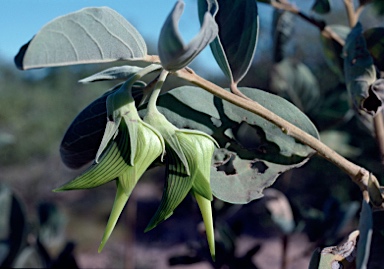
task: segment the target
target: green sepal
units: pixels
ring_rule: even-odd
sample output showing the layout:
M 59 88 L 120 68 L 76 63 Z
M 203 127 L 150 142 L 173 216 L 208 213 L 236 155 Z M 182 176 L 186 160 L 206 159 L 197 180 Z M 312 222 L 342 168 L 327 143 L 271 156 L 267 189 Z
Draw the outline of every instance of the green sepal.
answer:
M 159 207 L 147 226 L 144 232 L 146 232 L 154 228 L 160 223 L 170 217 L 175 209 L 184 199 L 191 189 L 192 185 L 192 178 L 188 175 L 185 167 L 175 152 L 166 145 L 167 159 L 167 167 L 166 171 L 167 177 L 164 188 L 162 199 L 160 203 Z
M 192 192 L 198 204 L 203 220 L 206 231 L 207 240 L 211 256 L 213 260 L 214 262 L 215 260 L 215 243 L 214 234 L 213 221 L 212 212 L 211 201 L 201 196 L 197 193 L 196 192 Z

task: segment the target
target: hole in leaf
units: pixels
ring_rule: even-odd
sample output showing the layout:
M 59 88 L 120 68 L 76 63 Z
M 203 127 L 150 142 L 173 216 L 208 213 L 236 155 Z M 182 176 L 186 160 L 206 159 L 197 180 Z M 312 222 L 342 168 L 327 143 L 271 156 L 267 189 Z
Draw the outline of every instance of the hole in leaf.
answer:
M 256 161 L 251 163 L 251 168 L 257 170 L 258 173 L 261 174 L 265 173 L 265 171 L 269 168 L 264 162 L 260 161 Z
M 377 113 L 382 104 L 381 100 L 379 98 L 372 89 L 370 86 L 368 93 L 369 93 L 369 96 L 362 102 L 362 106 L 367 112 L 375 114 Z
M 221 171 L 225 172 L 226 175 L 232 175 L 237 174 L 237 172 L 233 164 L 233 161 L 235 157 L 233 154 L 231 157 L 224 162 L 217 163 L 218 165 L 216 167 L 217 171 Z

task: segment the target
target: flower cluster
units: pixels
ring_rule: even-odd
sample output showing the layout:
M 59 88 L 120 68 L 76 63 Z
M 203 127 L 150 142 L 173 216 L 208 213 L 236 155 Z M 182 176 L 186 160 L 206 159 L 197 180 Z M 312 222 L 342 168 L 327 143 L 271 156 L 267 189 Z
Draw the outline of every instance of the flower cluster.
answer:
M 166 181 L 163 196 L 158 209 L 145 230 L 150 230 L 169 217 L 189 192 L 195 197 L 201 212 L 206 229 L 207 238 L 212 258 L 215 254 L 213 225 L 211 208 L 212 194 L 210 183 L 210 165 L 216 142 L 208 135 L 199 131 L 179 129 L 169 122 L 156 108 L 156 102 L 149 102 L 148 111 L 143 121 L 139 116 L 132 94 L 132 87 L 137 80 L 136 75 L 129 79 L 116 91 L 109 95 L 106 102 L 108 118 L 103 137 L 93 164 L 83 173 L 71 181 L 54 191 L 61 191 L 93 188 L 114 180 L 116 181 L 117 191 L 113 207 L 99 249 L 99 253 L 103 248 L 111 234 L 124 207 L 127 202 L 132 191 L 139 179 L 152 163 L 159 157 L 166 162 Z

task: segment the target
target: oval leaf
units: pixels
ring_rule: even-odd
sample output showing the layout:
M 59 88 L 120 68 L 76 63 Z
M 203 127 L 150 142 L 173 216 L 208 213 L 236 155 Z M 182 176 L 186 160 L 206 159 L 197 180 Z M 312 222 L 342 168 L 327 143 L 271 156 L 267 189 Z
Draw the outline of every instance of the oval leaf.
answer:
M 272 70 L 270 80 L 270 87 L 271 91 L 289 100 L 303 111 L 308 112 L 317 105 L 320 97 L 320 90 L 318 82 L 316 78 L 311 71 L 306 65 L 295 59 L 287 58 L 274 65 Z
M 106 100 L 109 95 L 120 88 L 121 85 L 118 85 L 94 101 L 80 112 L 76 117 L 68 128 L 62 140 L 60 147 L 60 153 L 63 163 L 70 168 L 76 169 L 81 167 L 91 161 L 94 160 L 99 147 L 102 140 L 107 121 L 107 117 Z
M 167 70 L 173 71 L 181 69 L 185 67 L 217 36 L 218 31 L 218 27 L 211 14 L 207 11 L 204 15 L 202 26 L 198 35 L 193 38 L 190 43 L 186 45 L 184 44 L 178 29 L 178 23 L 184 9 L 184 2 L 178 1 L 169 15 L 162 28 L 160 34 L 158 46 L 158 51 L 162 66 Z
M 367 268 L 367 265 L 370 254 L 370 250 L 371 246 L 373 223 L 372 214 L 372 210 L 370 206 L 367 202 L 363 200 L 362 205 L 361 213 L 360 214 L 359 229 L 360 235 L 359 233 L 359 238 L 357 246 L 357 251 L 356 262 L 357 268 Z
M 55 19 L 46 25 L 25 45 L 21 48 L 15 59 L 16 66 L 22 70 L 34 68 L 80 64 L 107 62 L 121 60 L 137 60 L 141 59 L 147 55 L 147 48 L 145 42 L 142 37 L 134 27 L 117 12 L 107 7 L 99 8 L 86 8 L 81 10 Z
M 264 191 L 264 196 L 263 200 L 267 209 L 271 213 L 271 217 L 274 222 L 281 230 L 284 234 L 288 234 L 292 233 L 295 227 L 295 223 L 294 221 L 292 209 L 288 199 L 283 193 L 273 188 L 269 188 Z
M 212 52 L 218 64 L 227 77 L 234 83 L 239 83 L 249 70 L 256 49 L 259 25 L 257 3 L 253 0 L 231 1 L 223 0 L 218 0 L 219 9 L 215 18 L 219 28 L 219 36 L 210 44 Z M 201 22 L 206 10 L 208 10 L 208 5 L 206 0 L 199 0 L 199 13 Z
M 108 96 L 120 88 L 122 84 L 118 84 L 110 90 L 90 104 L 79 113 L 68 128 L 62 140 L 60 147 L 60 153 L 63 163 L 70 168 L 77 169 L 94 160 L 98 151 L 98 149 L 102 140 L 107 121 L 107 114 L 106 101 Z M 132 87 L 132 92 L 135 98 L 141 99 L 142 91 L 142 85 L 140 81 Z
M 370 94 L 369 92 L 370 86 L 376 81 L 376 70 L 373 64 L 373 60 L 366 46 L 365 40 L 362 34 L 362 27 L 361 23 L 357 23 L 348 36 L 346 40 L 346 43 L 343 49 L 345 75 L 346 85 L 350 96 L 352 100 L 354 110 L 359 114 L 366 112 L 371 115 L 375 115 L 379 110 L 369 110 L 363 107 L 363 103 Z

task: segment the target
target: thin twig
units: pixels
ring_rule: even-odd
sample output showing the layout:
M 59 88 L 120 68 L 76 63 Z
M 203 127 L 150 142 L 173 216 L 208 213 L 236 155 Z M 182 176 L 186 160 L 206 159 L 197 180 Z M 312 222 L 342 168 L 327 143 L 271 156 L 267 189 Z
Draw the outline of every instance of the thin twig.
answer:
M 321 32 L 325 37 L 330 38 L 334 40 L 340 44 L 342 46 L 346 45 L 345 44 L 345 41 L 335 32 L 328 26 L 326 26 Z
M 375 134 L 376 140 L 378 144 L 380 152 L 381 160 L 384 165 L 384 124 L 383 120 L 384 120 L 382 112 L 381 111 L 373 118 Z
M 354 5 L 354 1 L 352 0 L 343 0 L 346 10 L 349 22 L 349 25 L 352 29 L 356 24 L 358 19 L 356 15 Z
M 218 97 L 244 109 L 256 114 L 265 119 L 278 126 L 283 132 L 315 150 L 319 155 L 337 166 L 350 176 L 355 183 L 359 186 L 361 190 L 366 190 L 368 185 L 369 172 L 363 168 L 349 161 L 321 142 L 321 141 L 305 132 L 289 122 L 283 119 L 254 101 L 242 98 L 225 90 L 213 83 L 204 79 L 196 74 L 190 69 L 184 69 L 173 73 L 173 74 L 180 78 L 184 79 L 204 89 Z
M 317 27 L 325 37 L 331 38 L 333 39 L 341 45 L 344 46 L 345 42 L 344 41 L 341 37 L 322 21 L 320 21 L 314 18 L 309 17 L 302 12 L 301 13 L 300 9 L 286 0 L 278 2 L 276 1 L 271 1 L 271 6 L 275 7 L 274 8 L 283 10 L 288 11 L 299 16 L 306 21 L 313 25 Z M 347 1 L 349 0 L 344 0 Z
M 379 147 L 382 164 L 384 164 L 384 122 L 383 111 L 379 111 L 378 113 L 373 119 L 374 128 L 376 140 L 378 144 Z M 380 73 L 380 77 L 383 78 L 384 78 L 384 74 L 382 73 Z

